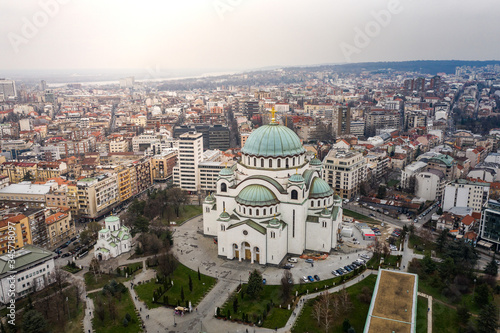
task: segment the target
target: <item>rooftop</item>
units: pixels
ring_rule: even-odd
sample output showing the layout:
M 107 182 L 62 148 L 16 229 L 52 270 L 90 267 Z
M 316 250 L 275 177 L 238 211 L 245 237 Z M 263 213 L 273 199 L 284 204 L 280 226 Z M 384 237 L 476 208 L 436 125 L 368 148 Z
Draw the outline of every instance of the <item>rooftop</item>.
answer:
M 16 250 L 15 258 L 14 263 L 14 267 L 10 266 L 9 263 L 10 257 L 6 255 L 0 257 L 0 277 L 2 277 L 6 274 L 11 270 L 16 271 L 22 271 L 26 266 L 30 266 L 38 261 L 42 261 L 50 259 L 55 256 L 54 253 L 32 245 L 25 245 L 23 248 Z

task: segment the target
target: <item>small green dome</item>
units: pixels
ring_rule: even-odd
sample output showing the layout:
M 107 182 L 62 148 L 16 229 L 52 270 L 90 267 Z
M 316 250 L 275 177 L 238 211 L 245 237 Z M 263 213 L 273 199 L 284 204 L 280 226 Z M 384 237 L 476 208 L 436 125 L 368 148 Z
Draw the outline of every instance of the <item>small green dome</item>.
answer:
M 299 174 L 294 174 L 290 177 L 289 177 L 288 181 L 291 182 L 297 183 L 302 182 L 304 182 L 304 178 Z
M 220 171 L 219 174 L 221 176 L 230 176 L 234 175 L 234 171 L 230 168 L 225 167 L 225 168 Z
M 230 219 L 230 215 L 225 211 L 224 211 L 220 214 L 219 218 L 223 220 L 228 220 Z
M 326 207 L 322 210 L 321 215 L 324 216 L 329 216 L 331 213 Z
M 109 216 L 105 218 L 105 222 L 110 222 L 110 223 L 119 221 L 119 217 L 114 215 L 110 215 L 112 216 Z
M 210 203 L 214 202 L 215 200 L 213 193 L 211 193 L 205 198 L 205 202 Z
M 313 166 L 321 166 L 322 164 L 322 163 L 318 158 L 314 158 L 310 161 L 310 165 Z
M 269 221 L 269 226 L 272 227 L 278 227 L 280 225 L 280 221 L 275 217 Z
M 309 198 L 321 198 L 332 195 L 334 193 L 332 189 L 327 182 L 322 179 L 318 177 L 317 177 L 313 179 L 309 195 Z
M 252 206 L 264 206 L 273 205 L 279 203 L 279 202 L 275 195 L 272 191 L 265 187 L 261 185 L 249 185 L 242 190 L 237 196 L 236 201 L 240 204 Z
M 274 157 L 280 157 L 297 155 L 305 152 L 298 136 L 289 128 L 275 123 L 271 123 L 260 127 L 249 136 L 242 150 L 242 153 L 255 156 Z

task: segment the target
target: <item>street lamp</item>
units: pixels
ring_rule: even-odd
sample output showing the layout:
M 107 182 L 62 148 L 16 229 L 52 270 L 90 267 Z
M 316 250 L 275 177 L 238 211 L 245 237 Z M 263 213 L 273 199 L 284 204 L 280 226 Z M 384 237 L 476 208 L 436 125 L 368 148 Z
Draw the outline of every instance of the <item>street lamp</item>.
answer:
M 474 279 L 473 295 L 473 299 L 475 296 L 475 289 L 476 279 Z

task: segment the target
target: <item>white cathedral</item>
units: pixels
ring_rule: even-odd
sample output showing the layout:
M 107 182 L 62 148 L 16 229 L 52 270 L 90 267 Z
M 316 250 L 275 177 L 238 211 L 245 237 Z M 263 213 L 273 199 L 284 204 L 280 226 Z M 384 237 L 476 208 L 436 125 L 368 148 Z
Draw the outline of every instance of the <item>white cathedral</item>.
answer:
M 203 204 L 203 223 L 204 235 L 218 236 L 218 255 L 228 259 L 247 260 L 253 263 L 279 265 L 287 254 L 300 255 L 306 250 L 328 252 L 336 247 L 342 215 L 341 199 L 321 177 L 322 163 L 316 157 L 309 161 L 306 157 L 306 152 L 297 135 L 290 129 L 277 123 L 273 115 L 271 123 L 260 127 L 249 136 L 242 150 L 242 159 L 232 168 L 224 168 L 219 174 L 216 193 L 208 195 Z
M 105 227 L 99 231 L 97 241 L 94 247 L 94 256 L 100 260 L 107 260 L 118 256 L 123 253 L 131 251 L 131 236 L 129 228 L 121 225 L 120 217 L 114 215 L 105 218 Z

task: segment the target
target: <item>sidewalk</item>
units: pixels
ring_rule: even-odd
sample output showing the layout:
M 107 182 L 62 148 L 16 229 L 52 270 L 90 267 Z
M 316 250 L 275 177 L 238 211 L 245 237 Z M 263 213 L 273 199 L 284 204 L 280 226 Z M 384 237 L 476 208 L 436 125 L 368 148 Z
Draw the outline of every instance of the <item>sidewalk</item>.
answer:
M 85 333 L 93 332 L 92 321 L 94 317 L 94 304 L 92 299 L 88 297 L 86 299 L 86 303 L 85 316 L 83 320 L 83 324 L 84 332 Z

